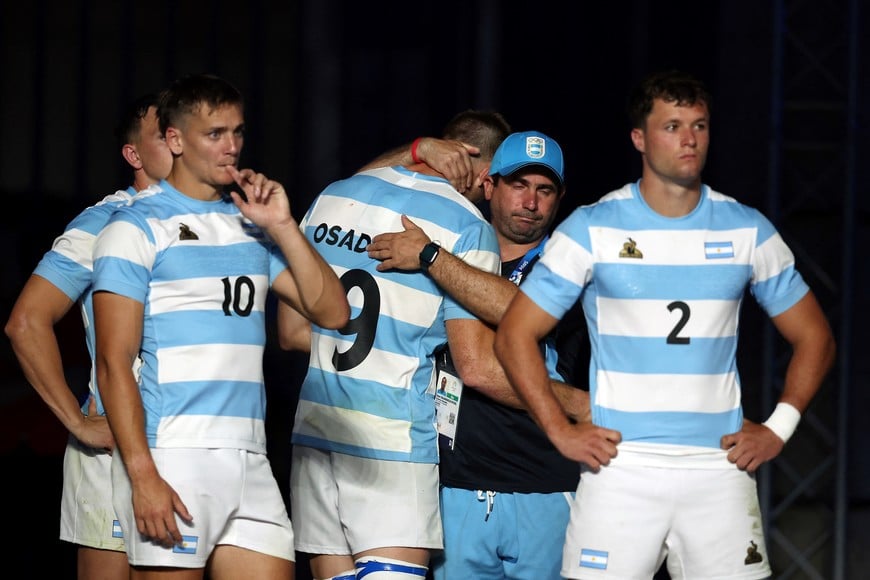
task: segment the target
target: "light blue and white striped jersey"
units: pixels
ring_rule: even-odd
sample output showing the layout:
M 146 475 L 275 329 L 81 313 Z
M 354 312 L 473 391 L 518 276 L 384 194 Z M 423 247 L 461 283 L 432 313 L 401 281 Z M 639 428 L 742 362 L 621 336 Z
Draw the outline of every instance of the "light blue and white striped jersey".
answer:
M 655 213 L 643 200 L 636 182 L 609 193 L 592 205 L 579 207 L 555 230 L 538 263 L 519 289 L 552 316 L 560 318 L 580 295 L 591 339 L 590 389 L 593 423 L 622 432 L 618 460 L 657 466 L 733 468 L 720 448 L 720 437 L 740 430 L 742 424 L 741 389 L 736 360 L 740 308 L 747 287 L 767 314 L 774 317 L 797 303 L 809 289 L 795 267 L 793 255 L 768 219 L 757 211 L 703 185 L 699 204 L 689 215 L 671 219 Z M 685 464 L 685 456 L 695 457 L 690 465 Z
M 95 345 L 93 322 L 93 304 L 91 286 L 93 278 L 93 263 L 92 256 L 94 244 L 98 234 L 118 206 L 128 204 L 137 191 L 131 186 L 125 190 L 119 190 L 105 197 L 99 202 L 83 210 L 67 225 L 63 233 L 54 240 L 51 250 L 46 252 L 34 270 L 35 274 L 45 279 L 69 297 L 73 301 L 79 302 L 85 332 L 86 344 L 91 360 L 89 391 L 95 398 L 98 414 L 105 414 L 96 385 L 94 361 Z M 87 413 L 88 401 L 86 398 L 82 405 L 82 412 Z
M 151 447 L 236 448 L 266 453 L 264 421 L 266 404 L 263 371 L 266 295 L 276 276 L 288 266 L 282 254 L 268 239 L 261 229 L 242 216 L 230 198 L 205 202 L 183 195 L 164 180 L 139 194 L 133 204 L 119 208 L 99 236 L 94 251 L 94 291 L 108 291 L 140 301 L 144 306 L 144 322 L 141 349 L 140 391 L 145 412 L 147 439 Z
M 370 170 L 331 184 L 315 200 L 300 225 L 310 241 L 332 267 L 346 287 L 352 318 L 340 332 L 313 326 L 310 365 L 301 389 L 294 425 L 292 443 L 369 458 L 437 464 L 437 438 L 434 396 L 434 349 L 447 341 L 444 320 L 474 317 L 448 296 L 424 272 L 376 271 L 379 261 L 367 257 L 366 246 L 378 234 L 402 230 L 401 215 L 405 214 L 443 248 L 479 268 L 496 273 L 501 265 L 495 232 L 476 207 L 452 188 L 446 180 L 419 174 L 398 167 Z

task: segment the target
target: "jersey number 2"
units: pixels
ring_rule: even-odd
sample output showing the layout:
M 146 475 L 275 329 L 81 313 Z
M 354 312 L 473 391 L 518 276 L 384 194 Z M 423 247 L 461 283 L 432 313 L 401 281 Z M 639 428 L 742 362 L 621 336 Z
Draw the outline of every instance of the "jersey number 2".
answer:
M 690 316 L 690 308 L 684 301 L 676 301 L 668 304 L 667 308 L 671 312 L 678 309 L 681 313 L 681 316 L 677 323 L 668 335 L 667 340 L 667 344 L 674 344 L 685 345 L 690 343 L 690 338 L 679 336 L 680 331 L 684 328 L 688 321 Z

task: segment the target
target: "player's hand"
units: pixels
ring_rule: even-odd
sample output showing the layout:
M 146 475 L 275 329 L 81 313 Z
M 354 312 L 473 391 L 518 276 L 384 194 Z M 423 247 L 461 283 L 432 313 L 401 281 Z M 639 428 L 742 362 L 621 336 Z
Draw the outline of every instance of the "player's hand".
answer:
M 721 438 L 721 448 L 728 451 L 727 459 L 741 469 L 753 474 L 763 464 L 773 459 L 780 454 L 784 446 L 784 441 L 771 430 L 765 426 L 745 419 L 743 425 L 739 432 L 726 435 Z
M 111 453 L 115 445 L 112 433 L 106 417 L 97 413 L 97 408 L 96 401 L 93 395 L 89 395 L 88 410 L 88 414 L 84 416 L 82 422 L 72 431 L 72 435 L 83 444 L 92 448 L 106 451 Z
M 617 445 L 621 440 L 621 434 L 617 431 L 597 426 L 590 422 L 581 422 L 568 425 L 560 432 L 552 436 L 552 441 L 562 455 L 570 459 L 586 464 L 593 472 L 597 472 L 601 467 L 609 464 L 611 458 L 617 455 Z
M 457 140 L 446 140 L 427 137 L 420 140 L 417 147 L 417 158 L 445 176 L 453 187 L 460 193 L 464 193 L 474 185 L 475 176 L 471 157 L 479 155 L 479 148 Z
M 175 517 L 176 513 L 187 522 L 192 522 L 192 516 L 189 512 L 179 496 L 172 487 L 155 472 L 154 475 L 142 476 L 138 477 L 133 484 L 132 493 L 132 501 L 138 531 L 155 542 L 167 547 L 180 544 L 183 539 Z
M 408 270 L 418 270 L 420 266 L 419 255 L 425 245 L 431 241 L 428 235 L 411 220 L 403 214 L 401 218 L 404 231 L 379 234 L 374 237 L 367 247 L 368 257 L 382 261 L 375 268 L 379 271 L 386 271 L 391 269 Z
M 244 193 L 244 199 L 237 191 L 229 191 L 235 204 L 244 216 L 263 229 L 286 224 L 295 224 L 291 214 L 289 199 L 281 183 L 268 179 L 263 173 L 257 173 L 250 169 L 237 170 L 234 166 L 227 166 L 227 170 Z

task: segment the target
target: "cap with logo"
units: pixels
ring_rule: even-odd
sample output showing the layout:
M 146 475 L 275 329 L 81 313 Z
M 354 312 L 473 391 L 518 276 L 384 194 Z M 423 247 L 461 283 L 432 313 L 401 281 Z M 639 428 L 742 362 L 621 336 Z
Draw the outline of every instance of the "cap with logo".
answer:
M 547 168 L 555 175 L 560 186 L 564 184 L 564 162 L 561 148 L 555 140 L 540 132 L 535 131 L 516 132 L 508 136 L 497 149 L 490 164 L 489 175 L 495 175 L 508 176 L 525 167 L 539 165 Z

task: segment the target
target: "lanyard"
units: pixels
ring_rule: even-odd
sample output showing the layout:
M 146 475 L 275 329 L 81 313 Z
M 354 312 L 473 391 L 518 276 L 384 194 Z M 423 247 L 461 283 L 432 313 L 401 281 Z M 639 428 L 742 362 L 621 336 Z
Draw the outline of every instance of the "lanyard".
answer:
M 514 284 L 519 285 L 524 275 L 524 272 L 528 267 L 540 254 L 549 237 L 545 235 L 536 246 L 529 250 L 517 265 L 508 279 Z

